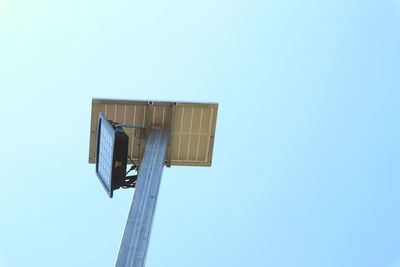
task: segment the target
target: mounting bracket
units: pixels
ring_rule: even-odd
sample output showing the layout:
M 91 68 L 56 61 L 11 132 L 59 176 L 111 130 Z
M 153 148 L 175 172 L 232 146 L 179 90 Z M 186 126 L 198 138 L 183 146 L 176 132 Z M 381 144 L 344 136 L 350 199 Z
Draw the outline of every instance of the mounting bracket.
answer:
M 129 188 L 135 188 L 137 179 L 137 175 L 133 175 L 131 176 L 126 176 L 120 183 L 119 187 L 126 189 Z

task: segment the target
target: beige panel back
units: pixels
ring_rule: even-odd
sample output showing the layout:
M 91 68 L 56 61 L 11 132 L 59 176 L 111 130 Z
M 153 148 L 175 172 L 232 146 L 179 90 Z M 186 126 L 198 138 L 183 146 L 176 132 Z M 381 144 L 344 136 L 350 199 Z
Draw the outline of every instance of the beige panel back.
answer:
M 95 163 L 97 123 L 100 111 L 105 115 L 107 119 L 123 124 L 135 125 L 143 127 L 145 129 L 123 128 L 129 137 L 129 142 L 128 153 L 135 163 L 139 163 L 143 154 L 146 141 L 147 130 L 152 126 L 158 126 L 170 128 L 171 132 L 166 155 L 166 165 L 197 166 L 211 166 L 216 123 L 218 108 L 218 104 L 214 103 L 200 103 L 151 101 L 127 100 L 97 99 L 92 99 L 92 106 L 89 155 L 89 163 Z

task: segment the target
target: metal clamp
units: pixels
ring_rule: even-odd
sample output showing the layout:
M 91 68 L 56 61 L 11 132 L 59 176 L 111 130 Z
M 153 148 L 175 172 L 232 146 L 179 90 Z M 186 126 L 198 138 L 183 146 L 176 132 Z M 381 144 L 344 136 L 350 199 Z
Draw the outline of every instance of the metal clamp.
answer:
M 137 175 L 132 175 L 134 176 L 126 176 L 120 183 L 120 187 L 124 189 L 131 188 L 135 188 L 137 179 Z

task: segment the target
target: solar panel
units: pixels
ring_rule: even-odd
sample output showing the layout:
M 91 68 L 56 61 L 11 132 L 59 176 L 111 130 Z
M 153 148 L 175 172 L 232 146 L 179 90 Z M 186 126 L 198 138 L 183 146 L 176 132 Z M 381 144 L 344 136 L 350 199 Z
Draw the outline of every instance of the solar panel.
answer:
M 131 100 L 97 99 L 95 98 L 92 102 L 89 156 L 89 163 L 96 163 L 96 137 L 97 127 L 96 123 L 98 119 L 99 113 L 104 113 L 106 118 L 118 123 L 125 124 L 135 125 L 143 127 L 145 129 L 126 128 L 125 131 L 129 137 L 128 150 L 128 154 L 136 164 L 140 164 L 140 160 L 143 155 L 146 142 L 146 136 L 150 127 L 155 126 L 167 127 L 171 129 L 165 162 L 165 166 L 211 166 L 218 108 L 218 103 L 212 103 L 177 102 L 155 101 Z

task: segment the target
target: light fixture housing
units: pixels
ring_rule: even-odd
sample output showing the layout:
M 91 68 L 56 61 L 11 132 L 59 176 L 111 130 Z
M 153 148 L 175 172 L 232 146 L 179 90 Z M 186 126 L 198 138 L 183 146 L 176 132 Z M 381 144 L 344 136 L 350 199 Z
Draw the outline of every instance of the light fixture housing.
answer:
M 112 198 L 114 190 L 119 188 L 121 181 L 125 178 L 126 174 L 127 158 L 129 138 L 128 136 L 121 127 L 117 127 L 100 112 L 98 120 L 97 135 L 96 158 L 96 173 L 99 179 L 110 198 Z

